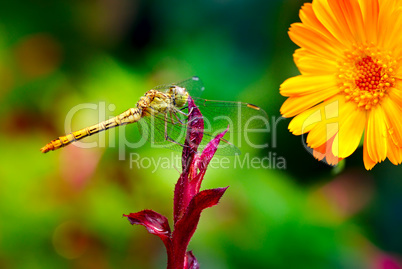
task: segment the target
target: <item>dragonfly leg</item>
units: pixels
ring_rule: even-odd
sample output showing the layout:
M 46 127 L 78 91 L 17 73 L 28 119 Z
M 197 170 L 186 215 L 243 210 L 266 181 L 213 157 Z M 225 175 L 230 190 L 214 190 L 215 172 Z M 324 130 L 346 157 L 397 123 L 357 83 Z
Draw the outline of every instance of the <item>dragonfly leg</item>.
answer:
M 178 142 L 174 140 L 167 135 L 165 137 L 166 141 L 168 141 L 178 145 L 182 147 L 185 147 L 185 145 Z
M 176 144 L 181 146 L 184 147 L 184 145 L 180 143 L 169 137 L 167 130 L 167 125 L 168 121 L 167 120 L 168 116 L 166 112 L 165 114 L 165 140 Z M 173 119 L 171 116 L 171 118 L 173 124 Z
M 186 116 L 187 118 L 191 112 L 191 111 L 188 113 L 183 112 L 183 110 L 188 108 L 189 107 L 185 107 L 181 109 L 177 109 L 176 111 Z
M 176 123 L 173 118 L 173 114 L 172 116 L 173 113 L 171 112 L 169 112 L 170 120 L 172 124 L 176 124 Z M 175 114 L 176 113 L 174 113 L 174 114 Z
M 172 115 L 173 113 L 175 117 L 178 122 L 182 125 L 186 125 L 187 124 L 183 121 L 185 120 L 181 120 L 176 113 L 173 112 L 171 115 L 171 119 L 173 123 L 173 115 Z
M 189 112 L 187 114 L 182 111 L 177 111 L 184 115 L 188 117 L 189 117 L 189 116 L 192 112 L 194 108 L 191 108 Z M 199 119 L 199 117 L 195 117 L 197 118 L 193 118 L 192 121 L 197 120 L 195 119 Z M 200 117 L 203 118 L 203 116 Z
M 191 121 L 188 121 L 187 124 L 188 124 L 193 121 L 200 119 L 201 117 L 201 119 L 205 118 L 201 115 L 199 118 L 198 116 L 191 119 Z M 185 113 L 181 111 L 179 111 L 180 113 L 186 115 L 188 118 L 189 116 L 192 112 L 194 108 L 191 108 L 189 112 L 188 113 L 188 114 Z M 199 131 L 201 131 L 200 129 Z

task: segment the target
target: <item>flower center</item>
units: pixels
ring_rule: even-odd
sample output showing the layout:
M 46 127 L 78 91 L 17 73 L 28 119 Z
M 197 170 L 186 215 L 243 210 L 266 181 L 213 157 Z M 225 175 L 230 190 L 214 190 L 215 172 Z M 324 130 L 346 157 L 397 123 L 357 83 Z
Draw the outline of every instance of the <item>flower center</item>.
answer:
M 345 95 L 346 101 L 351 101 L 356 103 L 358 107 L 368 110 L 375 105 L 377 105 L 395 83 L 395 71 L 397 66 L 397 62 L 393 58 L 390 52 L 386 53 L 380 51 L 376 48 L 372 46 L 361 46 L 353 48 L 354 50 L 345 53 L 345 58 L 339 65 L 339 70 L 338 77 L 341 89 Z

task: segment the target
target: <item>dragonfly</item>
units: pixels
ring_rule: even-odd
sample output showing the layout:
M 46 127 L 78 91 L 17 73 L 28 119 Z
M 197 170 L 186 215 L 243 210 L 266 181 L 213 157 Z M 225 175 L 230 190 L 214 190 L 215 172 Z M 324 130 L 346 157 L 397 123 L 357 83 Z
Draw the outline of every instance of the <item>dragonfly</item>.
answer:
M 255 129 L 264 127 L 267 121 L 267 115 L 264 110 L 257 106 L 247 103 L 227 101 L 220 101 L 203 99 L 199 97 L 205 88 L 199 77 L 194 76 L 181 82 L 158 86 L 148 91 L 140 98 L 135 107 L 131 108 L 120 114 L 114 117 L 96 124 L 65 135 L 53 140 L 40 149 L 43 153 L 59 149 L 84 138 L 108 129 L 123 125 L 134 123 L 138 123 L 139 130 L 142 137 L 158 146 L 167 147 L 174 150 L 181 150 L 185 141 L 188 123 L 188 117 L 190 112 L 188 108 L 188 100 L 191 97 L 196 105 L 200 110 L 204 121 L 203 139 L 201 143 L 201 147 L 213 138 L 216 134 L 225 130 L 229 125 L 229 132 L 242 132 L 244 124 L 247 124 L 247 128 Z M 218 149 L 217 155 L 229 155 L 240 154 L 240 150 L 228 140 L 221 138 L 222 145 Z

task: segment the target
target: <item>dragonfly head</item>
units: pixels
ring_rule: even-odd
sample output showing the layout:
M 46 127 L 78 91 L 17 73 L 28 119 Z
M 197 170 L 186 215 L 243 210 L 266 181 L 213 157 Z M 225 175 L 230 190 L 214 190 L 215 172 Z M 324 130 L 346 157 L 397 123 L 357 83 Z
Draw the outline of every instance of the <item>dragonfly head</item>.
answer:
M 178 107 L 182 107 L 186 105 L 188 98 L 189 95 L 185 88 L 177 86 L 174 86 L 170 88 L 171 92 L 170 93 L 174 101 L 175 106 Z

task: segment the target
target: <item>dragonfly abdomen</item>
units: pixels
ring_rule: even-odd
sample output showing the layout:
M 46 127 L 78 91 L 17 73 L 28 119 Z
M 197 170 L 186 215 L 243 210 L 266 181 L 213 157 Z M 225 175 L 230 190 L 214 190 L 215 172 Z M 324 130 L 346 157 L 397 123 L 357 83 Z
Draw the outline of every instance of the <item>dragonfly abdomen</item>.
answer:
M 82 129 L 71 133 L 53 140 L 45 146 L 39 149 L 44 153 L 58 149 L 89 136 L 114 127 L 131 123 L 136 122 L 141 119 L 141 109 L 137 108 L 131 108 L 117 116 L 110 119 L 91 126 Z

